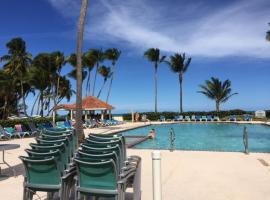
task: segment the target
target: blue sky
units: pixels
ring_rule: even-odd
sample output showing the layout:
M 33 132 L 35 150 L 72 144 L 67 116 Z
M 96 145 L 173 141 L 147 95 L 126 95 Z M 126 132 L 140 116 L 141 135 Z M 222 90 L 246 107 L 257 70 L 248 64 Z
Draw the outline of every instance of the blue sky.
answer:
M 268 29 L 270 3 L 268 0 L 245 0 L 241 1 L 233 0 L 222 1 L 206 0 L 169 0 L 165 1 L 157 0 L 90 0 L 85 30 L 84 50 L 91 48 L 102 48 L 115 47 L 121 49 L 122 53 L 117 66 L 110 103 L 116 107 L 115 113 L 120 112 L 128 112 L 132 110 L 141 111 L 152 111 L 154 106 L 154 70 L 152 64 L 143 59 L 143 52 L 150 47 L 160 48 L 163 55 L 171 55 L 176 52 L 184 53 L 192 57 L 192 62 L 188 71 L 184 77 L 183 89 L 184 97 L 184 110 L 213 110 L 215 107 L 213 102 L 197 92 L 199 85 L 212 76 L 217 77 L 223 80 L 228 79 L 232 81 L 233 91 L 240 93 L 222 106 L 222 109 L 244 109 L 248 110 L 269 109 L 270 101 L 270 43 L 265 40 L 265 33 Z M 34 56 L 38 53 L 59 50 L 67 55 L 75 51 L 76 43 L 76 28 L 80 5 L 80 0 L 27 0 L 23 1 L 11 0 L 2 0 L 0 10 L 1 25 L 0 40 L 0 56 L 7 53 L 5 45 L 11 38 L 21 36 L 27 43 L 27 48 Z M 171 72 L 166 65 L 160 65 L 158 73 L 158 107 L 160 111 L 166 110 L 178 111 L 179 105 L 179 88 L 177 76 Z M 72 69 L 68 66 L 64 67 L 63 74 L 67 73 Z M 33 99 L 30 95 L 27 101 L 30 108 Z M 105 98 L 107 91 L 106 87 L 101 98 Z M 99 76 L 99 88 L 102 80 Z M 76 83 L 72 80 L 74 88 Z M 71 101 L 76 101 L 74 96 Z

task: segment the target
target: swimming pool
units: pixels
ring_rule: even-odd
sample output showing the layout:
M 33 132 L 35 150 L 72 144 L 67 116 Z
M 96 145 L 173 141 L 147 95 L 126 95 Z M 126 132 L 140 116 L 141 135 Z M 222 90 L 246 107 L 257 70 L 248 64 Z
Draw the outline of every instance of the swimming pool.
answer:
M 126 131 L 121 134 L 126 135 L 145 135 L 145 136 L 149 134 L 150 129 L 154 128 L 156 135 L 155 139 L 146 141 L 135 146 L 135 148 L 142 149 L 170 149 L 170 129 L 173 128 L 175 133 L 175 138 L 174 145 L 175 149 L 182 150 L 192 150 L 215 151 L 225 151 L 242 152 L 244 148 L 243 143 L 243 130 L 245 125 L 247 128 L 249 141 L 249 152 L 270 152 L 270 127 L 264 125 L 224 123 L 180 123 L 178 124 L 172 124 L 152 125 L 127 131 Z

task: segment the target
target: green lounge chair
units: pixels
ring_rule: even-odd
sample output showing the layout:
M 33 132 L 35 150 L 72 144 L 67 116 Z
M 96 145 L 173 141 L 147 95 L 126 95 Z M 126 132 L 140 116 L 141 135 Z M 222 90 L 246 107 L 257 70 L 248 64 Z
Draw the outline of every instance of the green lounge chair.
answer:
M 74 159 L 76 166 L 78 175 L 78 179 L 75 190 L 75 200 L 81 199 L 81 196 L 92 197 L 110 197 L 115 199 L 120 200 L 124 199 L 125 193 L 126 185 L 130 176 L 133 176 L 133 174 L 126 174 L 128 175 L 120 180 L 117 173 L 117 168 L 115 163 L 112 159 L 107 161 L 101 162 L 87 162 L 76 158 Z
M 24 185 L 23 200 L 32 200 L 35 193 L 39 191 L 47 192 L 48 196 L 47 200 L 52 198 L 57 191 L 60 198 L 60 200 L 64 200 L 68 199 L 68 194 L 72 184 L 75 173 L 75 170 L 63 176 L 55 157 L 48 158 L 42 159 L 44 158 L 40 158 L 30 157 L 32 158 L 20 156 L 25 168 L 26 174 L 24 181 Z

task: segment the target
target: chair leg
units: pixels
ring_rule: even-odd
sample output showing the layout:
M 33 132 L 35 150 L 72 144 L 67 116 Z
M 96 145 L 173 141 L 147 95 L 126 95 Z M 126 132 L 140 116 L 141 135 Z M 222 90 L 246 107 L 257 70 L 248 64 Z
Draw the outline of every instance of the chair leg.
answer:
M 47 192 L 47 200 L 52 200 L 53 198 L 53 194 L 55 193 L 51 192 Z
M 78 200 L 79 200 L 79 191 L 78 193 L 77 189 L 75 189 L 75 198 L 73 199 Z
M 33 199 L 33 195 L 34 193 L 33 192 L 28 190 L 28 199 L 26 200 L 32 200 Z
M 23 200 L 27 200 L 28 196 L 28 192 L 26 187 L 24 187 L 23 194 Z

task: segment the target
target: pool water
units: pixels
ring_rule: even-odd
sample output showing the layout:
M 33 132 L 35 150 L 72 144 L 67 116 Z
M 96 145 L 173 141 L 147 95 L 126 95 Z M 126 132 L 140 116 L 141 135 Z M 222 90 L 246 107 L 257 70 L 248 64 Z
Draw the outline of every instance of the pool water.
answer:
M 123 132 L 122 135 L 148 135 L 150 130 L 154 127 L 156 135 L 154 140 L 150 139 L 135 146 L 135 148 L 142 149 L 170 149 L 170 129 L 173 127 L 175 134 L 174 148 L 180 150 L 194 150 L 217 151 L 226 151 L 243 152 L 244 147 L 243 142 L 243 130 L 245 126 L 247 127 L 249 148 L 249 152 L 270 152 L 270 127 L 263 125 L 242 124 L 210 123 L 181 123 L 175 124 L 152 125 L 144 127 Z

